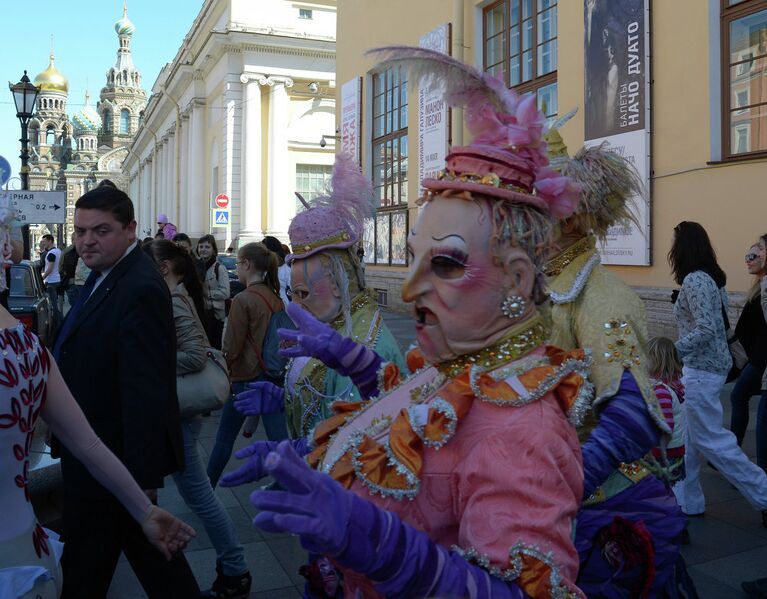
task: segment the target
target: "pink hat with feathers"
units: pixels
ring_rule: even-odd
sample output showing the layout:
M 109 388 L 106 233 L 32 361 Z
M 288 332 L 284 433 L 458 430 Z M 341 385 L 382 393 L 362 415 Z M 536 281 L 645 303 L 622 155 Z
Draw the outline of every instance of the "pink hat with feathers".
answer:
M 555 219 L 567 218 L 575 211 L 579 196 L 579 188 L 573 181 L 550 168 L 543 136 L 545 129 L 545 117 L 537 108 L 535 95 L 530 94 L 520 97 L 500 80 L 439 52 L 417 47 L 391 46 L 370 50 L 372 54 L 384 56 L 380 67 L 401 66 L 409 69 L 409 78 L 435 81 L 445 85 L 445 99 L 448 105 L 463 108 L 466 125 L 473 138 L 470 145 L 453 147 L 446 159 L 446 167 L 437 178 L 424 179 L 422 186 L 431 192 L 450 190 L 467 191 L 533 206 Z
M 299 196 L 306 209 L 295 216 L 290 225 L 288 232 L 293 253 L 286 256 L 286 262 L 304 259 L 324 250 L 349 248 L 358 242 L 362 234 L 364 219 L 373 215 L 375 208 L 372 184 L 361 172 L 356 160 L 345 154 L 338 154 L 336 158 L 330 182 L 325 194 L 317 197 L 307 203 Z

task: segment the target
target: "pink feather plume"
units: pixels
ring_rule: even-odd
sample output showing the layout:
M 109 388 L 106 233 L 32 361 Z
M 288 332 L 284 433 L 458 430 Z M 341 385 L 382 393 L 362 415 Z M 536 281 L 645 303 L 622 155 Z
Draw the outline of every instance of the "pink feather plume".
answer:
M 316 197 L 308 203 L 310 207 L 331 207 L 335 211 L 341 211 L 348 220 L 352 231 L 362 231 L 364 219 L 373 215 L 375 211 L 375 197 L 370 180 L 363 175 L 356 161 L 347 154 L 339 153 L 336 157 L 330 181 L 324 194 Z
M 546 130 L 545 118 L 538 108 L 536 96 L 531 93 L 521 97 L 507 87 L 503 81 L 442 53 L 424 48 L 404 46 L 387 46 L 370 50 L 367 54 L 382 58 L 378 66 L 382 68 L 399 67 L 407 69 L 409 79 L 429 83 L 442 83 L 445 89 L 445 100 L 450 106 L 463 108 L 466 125 L 473 138 L 473 145 L 489 145 L 505 148 L 529 160 L 536 168 L 536 194 L 546 200 L 551 215 L 561 218 L 571 215 L 578 203 L 578 186 L 567 178 L 550 169 L 543 136 Z

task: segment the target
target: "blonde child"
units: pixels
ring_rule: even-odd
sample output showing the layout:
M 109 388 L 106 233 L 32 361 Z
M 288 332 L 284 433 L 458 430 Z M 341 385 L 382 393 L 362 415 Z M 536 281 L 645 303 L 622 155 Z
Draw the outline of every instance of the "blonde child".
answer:
M 652 449 L 653 463 L 651 469 L 671 485 L 685 477 L 684 462 L 686 423 L 682 404 L 684 400 L 684 387 L 681 381 L 682 364 L 673 341 L 664 337 L 654 337 L 648 342 L 647 353 L 649 364 L 649 372 L 657 397 L 665 418 L 672 430 L 671 439 L 661 441 L 661 446 Z

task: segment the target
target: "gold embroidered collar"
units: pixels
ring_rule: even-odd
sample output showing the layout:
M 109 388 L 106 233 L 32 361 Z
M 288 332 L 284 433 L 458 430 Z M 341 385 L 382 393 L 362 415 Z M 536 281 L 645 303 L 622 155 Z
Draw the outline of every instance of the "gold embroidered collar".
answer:
M 536 313 L 533 317 L 513 327 L 506 336 L 493 345 L 474 353 L 464 355 L 449 361 L 436 365 L 439 371 L 449 377 L 454 378 L 464 371 L 467 367 L 476 365 L 485 370 L 491 370 L 507 362 L 518 359 L 544 343 L 548 335 L 548 330 L 540 314 Z
M 592 236 L 586 236 L 577 241 L 562 252 L 548 261 L 544 267 L 545 274 L 549 277 L 557 276 L 570 264 L 582 254 L 591 250 L 595 247 L 595 238 Z

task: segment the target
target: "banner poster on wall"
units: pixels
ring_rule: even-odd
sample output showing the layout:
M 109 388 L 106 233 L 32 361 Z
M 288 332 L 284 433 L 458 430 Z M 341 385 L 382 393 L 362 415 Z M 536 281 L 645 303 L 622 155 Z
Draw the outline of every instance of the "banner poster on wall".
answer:
M 360 121 L 361 91 L 361 78 L 357 77 L 343 84 L 341 91 L 341 151 L 355 158 L 359 163 L 361 158 L 360 149 L 360 133 L 361 125 Z
M 633 209 L 639 225 L 618 225 L 610 229 L 606 240 L 600 249 L 603 263 L 618 265 L 651 265 L 650 242 L 650 104 L 649 81 L 650 54 L 649 41 L 649 0 L 585 0 L 585 78 L 584 101 L 586 146 L 598 145 L 604 142 L 634 164 L 643 182 L 644 197 L 635 196 Z
M 419 88 L 419 101 L 418 152 L 419 182 L 425 179 L 434 177 L 443 169 L 448 148 L 450 119 L 449 110 L 444 99 L 444 85 L 438 82 L 431 82 Z M 418 46 L 450 55 L 451 39 L 451 26 L 447 22 L 421 37 Z

